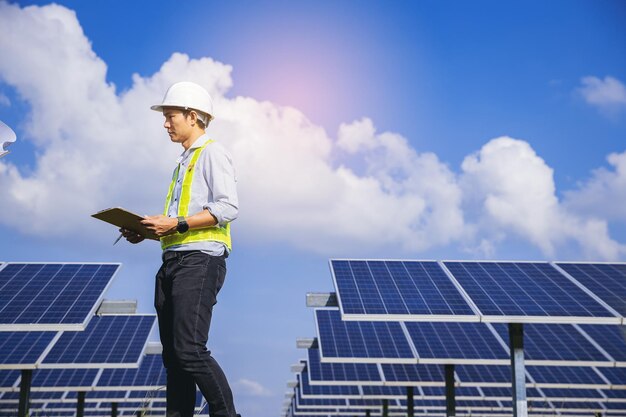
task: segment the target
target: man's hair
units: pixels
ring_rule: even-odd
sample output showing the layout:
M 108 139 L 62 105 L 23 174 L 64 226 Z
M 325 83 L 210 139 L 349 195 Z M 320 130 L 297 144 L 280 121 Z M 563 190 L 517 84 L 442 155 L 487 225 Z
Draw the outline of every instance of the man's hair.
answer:
M 197 110 L 189 109 L 181 109 L 184 117 L 186 117 L 193 111 L 197 113 L 195 114 L 199 114 Z M 198 117 L 197 118 L 197 122 L 201 129 L 206 130 L 206 126 L 207 127 L 203 121 Z M 210 115 L 208 115 L 208 119 L 209 123 L 214 118 Z

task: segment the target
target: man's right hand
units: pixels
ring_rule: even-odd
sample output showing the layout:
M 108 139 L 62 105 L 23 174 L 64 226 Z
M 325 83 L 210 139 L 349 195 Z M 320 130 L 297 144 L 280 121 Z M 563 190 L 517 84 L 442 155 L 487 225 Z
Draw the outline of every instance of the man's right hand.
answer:
M 122 234 L 123 237 L 129 242 L 133 244 L 135 244 L 139 243 L 145 239 L 143 236 L 134 232 L 124 228 L 120 228 L 119 230 Z

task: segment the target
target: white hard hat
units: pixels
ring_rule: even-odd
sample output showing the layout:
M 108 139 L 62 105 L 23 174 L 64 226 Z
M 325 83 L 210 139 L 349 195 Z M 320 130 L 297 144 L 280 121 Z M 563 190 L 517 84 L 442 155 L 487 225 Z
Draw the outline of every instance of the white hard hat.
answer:
M 152 110 L 162 112 L 164 107 L 175 107 L 195 110 L 204 114 L 198 114 L 199 118 L 207 125 L 209 121 L 213 118 L 213 105 L 211 97 L 205 89 L 196 83 L 185 81 L 174 83 L 167 91 L 161 104 L 151 106 Z

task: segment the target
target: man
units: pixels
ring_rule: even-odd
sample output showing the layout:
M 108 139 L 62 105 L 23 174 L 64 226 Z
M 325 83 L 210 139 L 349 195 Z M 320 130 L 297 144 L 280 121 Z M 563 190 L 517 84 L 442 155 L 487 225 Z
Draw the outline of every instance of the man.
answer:
M 162 103 L 151 108 L 164 114 L 164 126 L 173 142 L 181 144 L 184 150 L 177 162 L 167 196 L 163 215 L 146 216 L 142 223 L 160 237 L 163 262 L 156 276 L 155 305 L 158 317 L 164 364 L 167 369 L 167 417 L 191 417 L 194 412 L 196 383 L 209 405 L 211 417 L 236 417 L 236 413 L 230 387 L 223 372 L 206 347 L 213 306 L 226 274 L 225 259 L 231 251 L 230 224 L 237 216 L 238 206 L 235 175 L 231 157 L 224 147 L 208 138 L 205 129 L 213 117 L 212 101 L 208 92 L 199 85 L 189 82 L 180 82 L 172 85 L 167 91 Z M 139 243 L 144 237 L 123 228 L 122 233 L 130 243 Z

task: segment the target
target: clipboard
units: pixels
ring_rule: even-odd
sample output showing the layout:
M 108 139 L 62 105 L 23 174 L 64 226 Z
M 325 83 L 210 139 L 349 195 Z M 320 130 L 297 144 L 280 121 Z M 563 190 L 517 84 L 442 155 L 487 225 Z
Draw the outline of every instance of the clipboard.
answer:
M 92 215 L 92 217 L 122 228 L 130 230 L 141 235 L 147 239 L 156 240 L 160 240 L 154 233 L 146 228 L 140 221 L 143 220 L 144 217 L 119 207 L 102 210 Z

